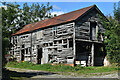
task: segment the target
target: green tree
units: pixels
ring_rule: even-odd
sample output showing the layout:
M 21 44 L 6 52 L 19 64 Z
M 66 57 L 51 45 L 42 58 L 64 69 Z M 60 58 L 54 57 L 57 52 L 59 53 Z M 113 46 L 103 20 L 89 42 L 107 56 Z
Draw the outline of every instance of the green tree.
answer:
M 21 28 L 26 25 L 30 23 L 32 23 L 40 21 L 45 19 L 54 17 L 54 15 L 51 15 L 51 13 L 52 9 L 53 11 L 52 6 L 50 6 L 49 2 L 45 5 L 46 4 L 41 4 L 41 5 L 38 3 L 34 4 L 34 3 L 31 5 L 29 7 L 27 3 L 24 3 L 23 5 L 23 9 L 21 11 L 20 16 L 20 20 L 18 21 L 20 28 Z
M 14 3 L 9 3 L 11 4 L 3 4 L 7 7 L 2 7 L 2 28 L 3 38 L 9 38 L 12 33 L 14 33 L 15 30 L 18 23 L 17 22 L 19 15 L 18 13 L 20 12 L 19 7 L 19 6 L 21 6 L 16 3 L 12 4 Z
M 3 57 L 2 58 L 3 62 L 3 66 L 4 66 L 6 62 L 5 57 L 4 55 L 7 54 L 9 49 L 10 45 L 9 39 L 11 34 L 14 33 L 15 29 L 15 25 L 17 24 L 15 21 L 17 18 L 19 11 L 18 12 L 19 8 L 18 7 L 20 6 L 15 3 L 16 4 L 8 4 L 2 3 L 7 6 L 3 7 L 2 8 L 2 53 Z
M 104 42 L 106 47 L 105 47 L 107 51 L 107 57 L 111 63 L 118 62 L 120 61 L 120 13 L 119 15 L 120 11 L 120 7 L 118 6 L 120 6 L 119 2 L 117 7 L 115 4 L 114 9 L 114 16 L 110 16 L 108 17 L 109 21 L 107 21 L 103 19 L 102 18 L 102 23 L 104 27 L 106 30 L 105 35 L 106 37 Z

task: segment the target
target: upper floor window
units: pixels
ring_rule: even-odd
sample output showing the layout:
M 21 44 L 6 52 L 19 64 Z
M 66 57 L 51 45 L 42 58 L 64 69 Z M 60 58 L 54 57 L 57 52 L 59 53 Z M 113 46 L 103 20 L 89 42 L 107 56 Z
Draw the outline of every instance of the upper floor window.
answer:
M 24 48 L 24 44 L 23 43 L 22 48 Z
M 53 35 L 55 36 L 57 33 L 57 27 L 53 27 Z
M 90 22 L 90 40 L 97 40 L 97 23 L 95 22 Z
M 37 34 L 36 37 L 38 39 L 39 39 L 43 37 L 43 32 L 42 31 L 39 31 L 35 34 Z

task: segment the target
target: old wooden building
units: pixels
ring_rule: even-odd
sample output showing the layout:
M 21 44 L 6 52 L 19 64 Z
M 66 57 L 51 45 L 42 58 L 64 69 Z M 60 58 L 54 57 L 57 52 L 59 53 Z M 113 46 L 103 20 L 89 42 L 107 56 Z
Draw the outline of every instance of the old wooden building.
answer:
M 61 63 L 73 65 L 80 64 L 83 66 L 88 66 L 103 65 L 103 61 L 105 56 L 104 50 L 104 46 L 103 42 L 104 38 L 104 34 L 105 30 L 102 25 L 100 21 L 99 15 L 103 16 L 105 19 L 105 17 L 95 4 L 92 6 L 86 7 L 81 9 L 64 14 L 48 19 L 40 21 L 35 23 L 29 24 L 25 26 L 20 30 L 14 34 L 12 34 L 11 41 L 11 42 L 13 46 L 11 48 L 11 55 L 18 61 L 32 61 L 30 62 L 41 64 L 50 63 L 54 64 L 55 63 Z

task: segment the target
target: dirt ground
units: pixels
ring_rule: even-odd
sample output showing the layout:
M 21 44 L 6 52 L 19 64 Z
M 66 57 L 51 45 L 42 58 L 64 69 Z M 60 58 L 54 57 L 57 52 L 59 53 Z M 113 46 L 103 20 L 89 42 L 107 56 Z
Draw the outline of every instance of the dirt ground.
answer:
M 104 73 L 101 74 L 100 72 L 100 74 L 98 73 L 95 75 L 90 76 L 92 75 L 77 75 L 74 73 L 68 73 L 70 74 L 60 72 L 58 73 L 44 71 L 36 70 L 32 70 L 24 69 L 14 68 L 8 67 L 6 68 L 12 72 L 11 75 L 13 75 L 13 77 L 18 77 L 33 78 L 118 78 L 118 72 L 114 72 Z

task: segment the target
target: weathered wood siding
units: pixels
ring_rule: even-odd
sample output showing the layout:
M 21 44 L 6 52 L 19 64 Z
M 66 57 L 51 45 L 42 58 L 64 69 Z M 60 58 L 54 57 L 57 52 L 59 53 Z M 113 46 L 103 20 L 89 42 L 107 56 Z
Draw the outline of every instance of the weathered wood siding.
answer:
M 93 50 L 95 46 L 92 47 L 92 44 L 98 45 L 101 44 L 104 39 L 103 34 L 105 30 L 102 26 L 100 22 L 100 17 L 99 19 L 98 13 L 96 9 L 93 9 L 86 14 L 80 18 L 79 18 L 74 22 L 70 22 L 68 23 L 55 26 L 48 27 L 42 28 L 32 32 L 26 33 L 16 36 L 11 37 L 11 42 L 13 46 L 12 45 L 11 51 L 11 55 L 14 55 L 12 56 L 18 60 L 16 61 L 30 61 L 34 63 L 38 63 L 42 64 L 50 62 L 51 63 L 61 63 L 74 64 L 75 61 L 73 60 L 79 60 L 75 62 L 77 63 L 76 64 L 91 65 L 93 65 L 94 60 L 97 61 L 98 59 L 96 55 L 100 52 L 96 51 Z M 92 56 L 95 52 L 95 58 Z M 99 50 L 100 46 L 101 47 L 100 45 L 98 49 L 95 48 L 97 50 Z M 103 60 L 103 59 L 99 57 L 100 59 L 98 60 Z M 98 63 L 96 62 L 95 62 L 96 64 Z M 92 33 L 92 37 L 91 35 Z M 91 62 L 92 60 L 92 64 Z
M 100 21 L 100 19 L 97 11 L 95 10 L 97 9 L 92 9 L 94 10 L 89 11 L 89 13 L 88 13 L 78 20 L 76 21 L 75 26 L 75 32 L 76 48 L 76 58 L 77 62 L 80 62 L 78 63 L 84 66 L 99 65 L 97 64 L 101 65 L 103 64 L 103 60 L 104 56 L 95 56 L 99 54 L 103 55 L 104 53 L 101 52 L 100 54 L 99 48 L 100 50 L 101 46 L 96 46 L 102 44 L 103 39 L 104 41 L 103 37 L 104 38 L 102 33 L 106 32 L 105 31 L 105 30 L 102 25 Z M 89 28 L 94 26 L 91 26 L 91 22 L 95 22 L 96 24 L 95 29 L 89 30 L 91 29 Z M 94 47 L 96 48 L 94 50 L 92 47 L 92 43 L 96 44 L 95 45 Z M 93 38 L 91 39 L 91 32 L 94 32 L 94 35 L 92 36 Z M 92 55 L 94 54 L 94 56 Z M 92 31 L 93 30 L 95 31 Z M 92 53 L 93 51 L 93 54 Z
M 26 61 L 30 60 L 30 56 L 31 44 L 31 34 L 30 33 L 28 34 L 21 35 L 19 36 L 15 36 L 11 37 L 11 41 L 12 45 L 11 50 L 11 55 L 14 55 L 12 56 L 18 60 L 16 61 L 20 61 L 21 60 L 21 56 L 22 52 L 20 51 L 24 50 L 25 61 Z M 27 53 L 25 52 L 28 51 Z M 27 49 L 28 49 L 28 50 L 27 51 Z
M 89 11 L 89 13 L 85 15 L 77 21 L 76 20 L 75 29 L 75 35 L 76 39 L 90 40 L 90 22 L 96 22 L 97 23 L 96 28 L 96 35 L 94 35 L 94 39 L 95 38 L 94 40 L 98 40 L 97 38 L 98 32 L 99 30 L 100 33 L 104 33 L 105 30 L 102 26 L 100 22 L 100 19 L 97 11 L 95 10 L 91 10 L 93 11 Z M 102 41 L 101 37 L 102 37 L 102 36 L 99 38 L 99 41 Z
M 24 34 L 17 36 L 15 36 L 11 37 L 11 42 L 13 45 L 11 49 L 11 54 L 14 55 L 15 58 L 17 58 L 17 61 L 21 61 L 22 60 L 21 57 L 23 53 L 24 55 L 24 61 L 31 61 L 35 63 L 39 62 L 37 61 L 38 51 L 39 48 L 42 48 L 42 55 L 41 64 L 48 63 L 49 60 L 49 62 L 62 63 L 67 63 L 68 60 L 68 64 L 69 63 L 68 59 L 69 60 L 67 56 L 74 57 L 73 52 L 73 31 L 74 23 L 72 22 L 73 23 L 69 23 L 57 26 L 47 28 L 43 29 L 40 30 L 40 29 L 31 33 Z M 50 61 L 49 56 L 53 57 L 52 58 Z

